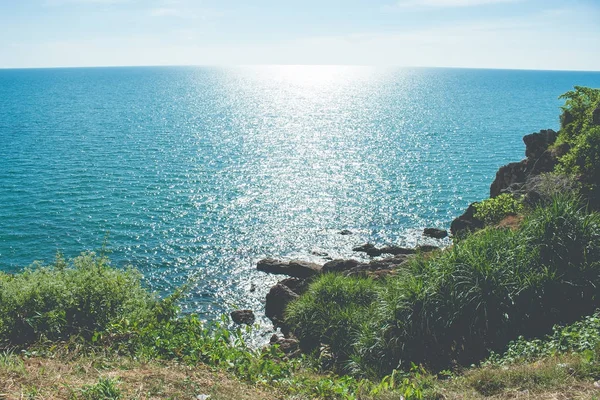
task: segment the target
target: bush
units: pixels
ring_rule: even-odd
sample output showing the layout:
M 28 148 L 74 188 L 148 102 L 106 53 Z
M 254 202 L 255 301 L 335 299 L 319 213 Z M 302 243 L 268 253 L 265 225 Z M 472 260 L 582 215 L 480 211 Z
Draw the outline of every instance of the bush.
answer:
M 347 360 L 350 356 L 353 341 L 357 330 L 361 322 L 367 319 L 369 314 L 373 313 L 373 303 L 377 295 L 377 285 L 372 279 L 345 277 L 335 274 L 325 274 L 310 285 L 308 292 L 288 307 L 286 316 L 296 334 L 302 338 L 303 347 L 308 350 L 313 350 L 322 345 L 330 346 L 333 353 L 339 361 Z
M 515 215 L 521 213 L 523 210 L 523 204 L 521 200 L 513 195 L 511 194 L 505 193 L 493 198 L 487 199 L 474 205 L 475 209 L 474 217 L 482 221 L 487 225 L 496 224 L 509 215 Z
M 69 264 L 59 256 L 54 266 L 35 266 L 15 275 L 0 274 L 0 343 L 5 346 L 30 343 L 41 339 L 56 340 L 68 338 L 73 335 L 79 335 L 85 338 L 92 338 L 96 332 L 101 331 L 122 319 L 143 320 L 152 315 L 156 318 L 161 311 L 158 300 L 141 286 L 140 274 L 132 270 L 121 271 L 110 268 L 108 260 L 93 253 L 84 253 Z
M 570 91 L 559 97 L 566 100 L 561 118 L 562 127 L 559 133 L 557 144 L 567 143 L 570 147 L 570 151 L 560 159 L 559 172 L 583 175 L 585 181 L 590 184 L 597 185 L 600 181 L 600 126 L 594 126 L 592 116 L 595 109 L 600 106 L 600 89 L 595 89 L 576 86 L 574 91 Z

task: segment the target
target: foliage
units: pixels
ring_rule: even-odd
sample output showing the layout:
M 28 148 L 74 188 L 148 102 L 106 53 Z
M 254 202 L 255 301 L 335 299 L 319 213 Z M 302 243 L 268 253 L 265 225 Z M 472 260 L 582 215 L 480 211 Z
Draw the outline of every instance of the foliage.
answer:
M 523 204 L 521 200 L 512 194 L 505 193 L 493 198 L 487 199 L 475 204 L 475 212 L 474 217 L 484 222 L 486 225 L 495 224 L 499 222 L 508 215 L 513 215 L 521 213 L 523 210 Z
M 563 353 L 573 352 L 586 354 L 600 350 L 600 315 L 597 311 L 595 314 L 586 317 L 582 320 L 567 326 L 553 326 L 552 333 L 542 338 L 526 340 L 522 335 L 517 340 L 510 342 L 504 354 L 492 353 L 484 365 L 508 365 L 519 362 L 532 361 L 545 357 L 552 356 Z
M 59 256 L 54 266 L 46 267 L 37 265 L 15 275 L 0 274 L 0 343 L 6 346 L 28 343 L 41 339 L 60 340 L 77 334 L 90 339 L 95 332 L 103 330 L 116 321 L 123 319 L 140 321 L 149 318 L 166 318 L 157 299 L 141 286 L 139 273 L 132 270 L 120 271 L 110 268 L 107 258 L 97 256 L 93 253 L 84 253 L 69 264 Z
M 315 281 L 307 293 L 289 308 L 288 319 L 293 327 L 315 326 L 321 341 L 333 348 L 343 349 L 333 356 L 344 371 L 364 376 L 383 376 L 399 368 L 407 368 L 413 363 L 426 365 L 435 370 L 446 368 L 456 362 L 465 366 L 485 358 L 490 350 L 500 351 L 507 343 L 520 335 L 537 336 L 546 334 L 555 323 L 567 323 L 592 312 L 600 303 L 597 288 L 600 283 L 600 214 L 585 211 L 577 198 L 558 197 L 548 206 L 531 211 L 517 230 L 487 228 L 456 243 L 449 249 L 434 255 L 417 257 L 397 276 L 374 284 L 375 294 L 371 304 L 343 294 L 346 288 L 362 284 L 357 278 L 324 277 Z M 338 325 L 337 310 L 354 310 L 350 324 Z M 308 329 L 296 329 L 299 339 L 314 342 L 314 333 Z M 324 312 L 332 297 L 338 300 L 329 313 Z M 332 339 L 339 338 L 337 343 L 332 343 Z
M 594 126 L 592 122 L 592 115 L 595 109 L 600 106 L 600 89 L 595 89 L 577 86 L 574 90 L 563 94 L 560 98 L 565 100 L 561 122 L 562 127 L 557 143 L 570 145 L 570 150 L 560 159 L 559 172 L 582 174 L 586 182 L 597 186 L 600 181 L 600 126 Z
M 96 384 L 84 386 L 81 390 L 79 395 L 73 396 L 77 399 L 86 400 L 117 400 L 122 399 L 121 392 L 117 386 L 117 381 L 113 379 L 107 378 L 100 378 Z

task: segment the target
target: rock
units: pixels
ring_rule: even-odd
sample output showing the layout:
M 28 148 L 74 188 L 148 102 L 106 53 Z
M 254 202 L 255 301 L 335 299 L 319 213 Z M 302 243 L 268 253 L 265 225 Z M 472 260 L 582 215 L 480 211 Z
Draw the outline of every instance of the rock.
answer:
M 414 249 L 406 248 L 393 245 L 389 246 L 385 246 L 377 249 L 374 245 L 368 243 L 363 245 L 353 248 L 353 251 L 362 252 L 366 253 L 372 257 L 379 256 L 383 254 L 399 255 L 400 254 L 413 254 L 417 251 Z
M 376 246 L 370 243 L 366 243 L 366 244 L 361 245 L 353 248 L 352 250 L 356 252 L 365 252 L 371 249 L 374 249 L 375 247 Z
M 257 269 L 264 272 L 276 274 L 283 274 L 298 278 L 308 278 L 317 275 L 321 272 L 322 266 L 318 264 L 303 261 L 293 260 L 288 262 L 277 260 L 270 258 L 260 260 L 257 264 Z
M 416 247 L 417 252 L 425 253 L 426 252 L 431 252 L 436 250 L 440 250 L 438 246 L 428 245 L 421 245 Z
M 253 325 L 255 321 L 255 316 L 252 310 L 237 310 L 230 313 L 232 319 L 236 324 L 240 324 Z
M 523 140 L 526 146 L 526 159 L 520 162 L 511 163 L 502 167 L 497 171 L 495 179 L 490 188 L 490 197 L 493 198 L 503 193 L 514 193 L 525 194 L 525 182 L 533 176 L 552 171 L 556 165 L 559 157 L 565 154 L 568 149 L 561 146 L 555 149 L 549 150 L 549 146 L 555 143 L 558 133 L 552 130 L 542 130 L 541 132 L 524 136 Z
M 456 236 L 460 236 L 467 232 L 472 232 L 476 230 L 484 227 L 484 222 L 474 217 L 476 203 L 471 203 L 467 209 L 464 214 L 453 220 L 451 224 L 451 231 L 452 235 Z
M 280 350 L 289 357 L 293 357 L 300 354 L 300 350 L 299 341 L 292 337 L 284 338 L 286 337 L 280 337 L 274 333 L 270 340 L 270 345 L 278 345 Z
M 523 137 L 523 140 L 526 146 L 526 157 L 536 159 L 540 157 L 547 150 L 550 145 L 554 144 L 559 134 L 553 130 L 549 129 L 550 130 L 543 130 L 538 133 L 534 133 Z
M 600 106 L 594 110 L 593 113 L 592 124 L 595 125 L 600 125 Z
M 503 193 L 512 185 L 520 183 L 524 183 L 527 177 L 527 163 L 523 161 L 521 162 L 514 162 L 501 167 L 497 172 L 494 180 L 490 188 L 490 198 L 494 198 Z
M 368 263 L 359 263 L 354 267 L 342 272 L 346 276 L 356 276 L 377 278 L 393 274 L 399 267 L 410 259 L 411 255 L 402 254 L 378 260 L 374 260 Z
M 349 230 L 345 229 L 341 231 L 338 233 L 341 235 L 347 236 L 345 235 L 351 235 L 354 233 Z
M 339 259 L 333 260 L 328 262 L 324 264 L 322 270 L 324 273 L 331 272 L 341 272 L 349 270 L 357 266 L 361 263 L 356 260 L 350 259 L 348 260 Z
M 445 230 L 440 229 L 436 228 L 425 228 L 423 232 L 424 236 L 430 237 L 438 239 L 442 239 L 448 236 L 448 232 Z
M 309 283 L 308 280 L 295 278 L 288 278 L 278 282 L 278 284 L 281 284 L 287 287 L 295 293 L 299 295 L 301 295 L 307 291 Z
M 288 287 L 279 283 L 272 287 L 266 296 L 265 313 L 266 316 L 277 325 L 283 322 L 283 319 L 286 306 L 292 301 L 297 299 L 300 296 L 294 292 Z

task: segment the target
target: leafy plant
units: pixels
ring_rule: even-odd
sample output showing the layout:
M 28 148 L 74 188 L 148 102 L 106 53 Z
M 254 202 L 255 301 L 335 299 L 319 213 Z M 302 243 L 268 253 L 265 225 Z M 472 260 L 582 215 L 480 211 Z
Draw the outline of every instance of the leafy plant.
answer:
M 521 199 L 511 194 L 505 193 L 493 198 L 487 199 L 475 204 L 475 212 L 474 217 L 482 221 L 487 225 L 498 223 L 508 215 L 513 215 L 520 214 L 524 208 Z

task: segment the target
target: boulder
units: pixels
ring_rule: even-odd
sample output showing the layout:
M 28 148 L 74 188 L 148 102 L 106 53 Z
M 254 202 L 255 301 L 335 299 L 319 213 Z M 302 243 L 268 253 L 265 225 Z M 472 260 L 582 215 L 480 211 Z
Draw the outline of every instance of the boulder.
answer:
M 331 272 L 341 272 L 349 270 L 357 266 L 361 263 L 356 260 L 350 259 L 348 260 L 339 259 L 333 260 L 328 262 L 324 264 L 322 270 L 324 273 Z
M 448 236 L 448 232 L 445 230 L 440 229 L 436 228 L 425 228 L 423 234 L 425 236 L 434 238 L 438 239 L 442 239 Z
M 280 283 L 279 283 L 272 287 L 266 296 L 265 313 L 266 316 L 277 325 L 282 323 L 286 306 L 292 301 L 296 300 L 299 296 L 288 287 Z
M 255 316 L 252 310 L 237 310 L 230 313 L 232 319 L 236 324 L 240 324 L 253 325 L 255 321 Z
M 319 274 L 321 272 L 322 266 L 318 264 L 298 260 L 286 261 L 277 260 L 270 258 L 260 260 L 257 264 L 257 270 L 269 273 L 287 275 L 298 278 L 309 278 Z
M 467 232 L 471 232 L 484 227 L 484 222 L 474 217 L 476 203 L 470 204 L 465 213 L 452 221 L 450 230 L 453 236 L 460 236 Z

